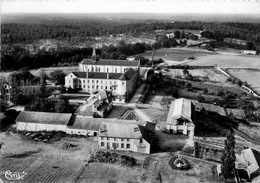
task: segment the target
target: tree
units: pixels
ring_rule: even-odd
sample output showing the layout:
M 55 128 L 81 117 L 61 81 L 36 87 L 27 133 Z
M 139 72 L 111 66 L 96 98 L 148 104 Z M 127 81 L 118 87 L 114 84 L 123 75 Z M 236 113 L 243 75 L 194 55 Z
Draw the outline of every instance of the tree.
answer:
M 226 180 L 230 179 L 234 177 L 233 171 L 235 167 L 235 161 L 236 159 L 234 150 L 235 146 L 235 141 L 234 132 L 230 130 L 229 130 L 226 135 L 225 146 L 222 154 L 221 161 L 221 170 L 223 175 Z
M 61 70 L 56 70 L 50 73 L 50 80 L 56 84 L 57 85 L 64 84 L 65 82 L 65 78 L 66 74 Z

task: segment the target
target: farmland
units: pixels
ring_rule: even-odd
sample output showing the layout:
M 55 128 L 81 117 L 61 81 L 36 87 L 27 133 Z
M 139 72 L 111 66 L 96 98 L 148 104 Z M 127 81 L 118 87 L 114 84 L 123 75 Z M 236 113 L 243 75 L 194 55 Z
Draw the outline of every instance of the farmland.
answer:
M 5 182 L 13 182 L 7 180 L 4 175 L 5 171 L 9 170 L 12 172 L 18 172 L 22 173 L 23 171 L 27 173 L 22 180 L 16 180 L 16 182 L 22 182 L 31 183 L 40 182 L 44 183 L 53 182 L 57 183 L 60 182 L 75 182 L 80 171 L 84 165 L 84 161 L 78 161 L 67 159 L 48 157 L 37 157 L 31 156 L 25 157 L 13 156 L 8 157 L 4 157 L 0 158 L 1 163 L 0 166 L 0 170 L 1 174 L 0 175 L 1 179 Z
M 175 61 L 179 62 L 184 61 L 184 60 L 189 58 L 190 57 L 196 57 L 194 58 L 210 55 L 216 55 L 219 53 L 211 52 L 207 51 L 199 49 L 200 50 L 195 49 L 191 49 L 187 48 L 186 49 L 176 48 L 168 48 L 170 49 L 165 48 L 163 49 L 155 50 L 154 59 L 158 59 L 161 58 L 164 60 Z M 150 59 L 152 58 L 152 52 L 147 53 L 141 54 L 139 55 L 147 58 Z
M 249 68 L 247 67 L 254 68 L 260 68 L 260 64 L 259 59 L 260 61 L 260 56 L 239 55 L 237 54 L 220 54 L 218 55 L 212 55 L 200 58 L 187 62 L 186 64 L 190 65 L 203 66 L 214 66 L 216 65 L 220 67 L 236 68 L 237 67 L 244 67 Z
M 243 81 L 247 81 L 251 88 L 259 94 L 260 94 L 260 84 L 259 80 L 260 76 L 260 70 L 255 70 L 257 69 L 252 70 L 246 69 L 228 69 L 228 71 L 231 75 L 240 79 Z

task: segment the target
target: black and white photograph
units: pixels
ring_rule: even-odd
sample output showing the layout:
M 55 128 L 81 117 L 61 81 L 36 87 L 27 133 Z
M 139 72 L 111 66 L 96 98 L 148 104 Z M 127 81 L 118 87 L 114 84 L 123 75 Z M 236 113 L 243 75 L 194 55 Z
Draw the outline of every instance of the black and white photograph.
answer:
M 260 0 L 0 0 L 0 127 L 0 183 L 232 183 L 260 183 Z

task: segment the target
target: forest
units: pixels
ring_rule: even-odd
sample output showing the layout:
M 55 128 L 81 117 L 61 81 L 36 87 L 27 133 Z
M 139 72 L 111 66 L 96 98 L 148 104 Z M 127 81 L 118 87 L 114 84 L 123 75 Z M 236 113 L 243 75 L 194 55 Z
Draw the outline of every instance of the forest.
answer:
M 114 21 L 100 20 L 98 21 L 81 19 L 76 21 L 68 20 L 69 21 L 61 20 L 56 20 L 33 23 L 3 23 L 1 26 L 1 36 L 2 44 L 7 44 L 24 43 L 28 44 L 40 39 L 54 39 L 70 41 L 77 39 L 79 42 L 83 42 L 87 40 L 91 37 L 100 36 L 104 36 L 112 34 L 122 34 L 122 33 L 133 36 L 138 36 L 145 32 L 150 33 L 154 33 L 154 30 L 167 30 L 176 29 L 180 30 L 183 29 L 207 31 L 203 36 L 221 41 L 226 37 L 240 39 L 255 43 L 260 43 L 260 24 L 254 23 L 217 22 L 202 22 L 198 21 L 186 22 L 177 21 L 173 23 L 161 21 L 153 21 L 149 20 L 137 22 L 125 21 Z

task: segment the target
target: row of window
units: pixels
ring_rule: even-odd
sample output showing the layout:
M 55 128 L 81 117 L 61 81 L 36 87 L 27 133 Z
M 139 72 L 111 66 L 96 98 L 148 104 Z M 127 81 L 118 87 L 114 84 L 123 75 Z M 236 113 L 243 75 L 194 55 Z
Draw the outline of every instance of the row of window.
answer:
M 105 137 L 101 137 L 101 140 L 110 140 L 111 139 L 115 141 L 122 141 L 126 140 L 128 142 L 131 140 L 128 138 L 117 138 Z
M 92 68 L 86 68 L 86 65 L 84 68 L 85 72 L 86 70 L 90 72 L 100 72 L 101 70 L 100 66 L 99 68 L 98 66 L 95 70 L 93 66 L 90 67 Z M 109 70 L 109 67 L 108 69 L 107 67 L 106 72 L 111 72 L 111 71 L 117 73 L 118 72 L 119 72 L 121 71 L 117 69 L 119 68 L 114 68 L 114 70 L 112 71 L 113 70 Z M 130 68 L 124 68 L 124 72 L 125 72 Z
M 114 148 L 120 148 L 118 147 L 123 148 L 131 149 L 129 148 L 131 148 L 130 144 L 126 144 L 126 147 L 124 143 L 121 143 L 120 147 L 119 144 L 120 143 L 111 143 L 111 146 L 110 145 L 109 141 L 108 143 L 107 141 L 106 146 L 107 148 L 111 148 L 109 147 Z M 105 142 L 101 142 L 101 147 L 105 147 Z

